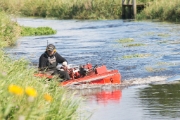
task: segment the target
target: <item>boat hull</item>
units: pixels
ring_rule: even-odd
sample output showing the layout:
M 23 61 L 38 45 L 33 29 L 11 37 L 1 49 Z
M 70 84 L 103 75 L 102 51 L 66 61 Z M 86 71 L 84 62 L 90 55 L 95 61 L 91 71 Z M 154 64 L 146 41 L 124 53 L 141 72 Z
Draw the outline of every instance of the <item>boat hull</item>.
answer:
M 89 76 L 87 76 L 80 78 L 66 81 L 59 83 L 63 86 L 73 85 L 84 84 L 121 84 L 121 74 L 117 71 L 119 70 L 112 70 L 101 74 L 97 74 Z
M 107 84 L 121 84 L 121 74 L 117 71 L 119 70 L 107 70 L 106 66 L 104 65 L 98 67 L 92 68 L 92 65 L 88 63 L 89 64 L 84 65 L 82 69 L 78 69 L 78 71 L 74 72 L 74 68 L 69 69 L 69 74 L 71 79 L 66 81 L 61 82 L 60 85 L 63 86 L 73 85 L 88 84 L 100 84 L 98 85 Z M 33 76 L 44 78 L 52 79 L 54 77 L 50 74 L 40 73 L 38 73 Z

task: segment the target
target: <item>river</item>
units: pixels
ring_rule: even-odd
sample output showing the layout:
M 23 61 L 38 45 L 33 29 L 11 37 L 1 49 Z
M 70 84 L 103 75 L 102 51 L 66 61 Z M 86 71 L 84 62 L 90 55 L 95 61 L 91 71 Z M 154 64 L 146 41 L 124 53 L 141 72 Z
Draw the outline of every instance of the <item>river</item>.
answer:
M 24 58 L 30 61 L 33 65 L 37 66 L 39 56 L 45 51 L 47 43 L 55 44 L 57 50 L 61 55 L 67 59 L 69 63 L 78 65 L 82 64 L 91 63 L 94 65 L 106 65 L 108 69 L 117 69 L 121 73 L 123 82 L 131 85 L 124 88 L 118 88 L 106 87 L 99 90 L 90 89 L 80 90 L 78 93 L 85 98 L 84 102 L 86 107 L 81 108 L 92 113 L 90 120 L 148 120 L 155 119 L 159 120 L 172 119 L 176 120 L 180 117 L 178 113 L 180 110 L 179 106 L 180 94 L 178 87 L 178 83 L 151 84 L 158 81 L 162 82 L 167 80 L 171 77 L 176 76 L 180 73 L 179 69 L 180 67 L 180 47 L 179 49 L 180 41 L 180 36 L 179 32 L 180 28 L 180 24 L 173 24 L 161 22 L 151 22 L 143 21 L 139 22 L 135 21 L 111 20 L 61 20 L 41 19 L 19 18 L 17 20 L 20 25 L 35 27 L 47 26 L 57 30 L 57 35 L 23 37 L 19 39 L 14 47 L 9 47 L 4 50 L 14 59 L 20 58 Z

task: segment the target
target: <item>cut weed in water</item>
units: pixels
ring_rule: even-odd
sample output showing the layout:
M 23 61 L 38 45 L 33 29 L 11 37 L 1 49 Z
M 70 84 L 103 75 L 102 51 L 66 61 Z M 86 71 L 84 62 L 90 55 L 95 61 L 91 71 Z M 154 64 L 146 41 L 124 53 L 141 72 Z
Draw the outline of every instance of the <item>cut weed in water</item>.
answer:
M 47 27 L 36 27 L 38 28 L 26 27 L 22 26 L 21 35 L 24 36 L 32 36 L 45 35 L 49 35 L 54 34 L 58 31 L 51 29 L 53 28 Z
M 134 42 L 134 39 L 132 38 L 123 38 L 125 39 L 121 39 L 116 42 L 120 43 L 125 43 Z
M 141 46 L 145 46 L 145 44 L 139 43 L 134 43 L 136 44 L 132 44 L 122 45 L 125 47 L 136 47 Z
M 131 55 L 124 55 L 123 58 L 125 59 L 138 58 L 143 58 L 151 56 L 151 54 L 135 54 Z

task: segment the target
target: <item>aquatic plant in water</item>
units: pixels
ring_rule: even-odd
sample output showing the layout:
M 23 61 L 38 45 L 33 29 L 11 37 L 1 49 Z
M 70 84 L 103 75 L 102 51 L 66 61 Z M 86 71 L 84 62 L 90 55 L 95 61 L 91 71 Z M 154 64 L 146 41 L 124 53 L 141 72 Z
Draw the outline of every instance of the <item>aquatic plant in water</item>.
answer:
M 53 28 L 47 27 L 39 27 L 35 28 L 22 26 L 21 33 L 22 36 L 32 36 L 45 35 L 49 35 L 54 34 L 58 31 L 51 29 Z
M 123 58 L 125 59 L 138 58 L 142 58 L 151 56 L 151 54 L 134 54 L 130 55 L 124 55 Z

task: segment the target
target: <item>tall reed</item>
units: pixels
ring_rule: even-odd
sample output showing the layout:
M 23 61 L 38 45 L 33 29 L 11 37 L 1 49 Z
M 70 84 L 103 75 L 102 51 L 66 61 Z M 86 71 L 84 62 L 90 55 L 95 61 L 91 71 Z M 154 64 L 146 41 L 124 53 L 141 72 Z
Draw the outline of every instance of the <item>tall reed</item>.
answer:
M 0 47 L 5 46 L 13 45 L 17 39 L 20 35 L 21 29 L 19 25 L 18 26 L 17 22 L 12 20 L 13 18 L 9 16 L 4 12 L 0 12 L 0 32 L 1 30 L 0 35 Z
M 154 0 L 154 2 L 152 2 L 138 15 L 137 16 L 138 19 L 158 19 L 162 21 L 166 20 L 167 21 L 180 22 L 180 16 L 179 18 L 180 10 L 180 1 L 178 0 Z
M 0 4 L 0 8 L 10 13 L 23 15 L 28 16 L 47 17 L 54 17 L 62 19 L 71 19 L 75 18 L 84 19 L 89 19 L 94 18 L 92 19 L 107 18 L 113 19 L 116 18 L 120 18 L 121 16 L 121 2 L 118 0 L 1 0 Z

